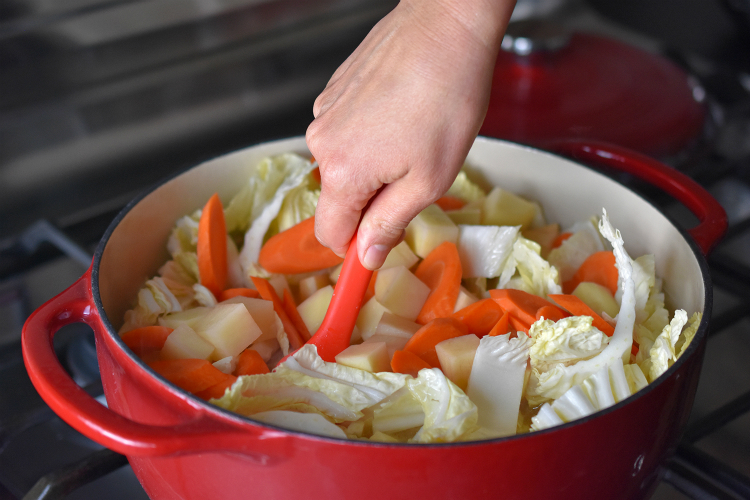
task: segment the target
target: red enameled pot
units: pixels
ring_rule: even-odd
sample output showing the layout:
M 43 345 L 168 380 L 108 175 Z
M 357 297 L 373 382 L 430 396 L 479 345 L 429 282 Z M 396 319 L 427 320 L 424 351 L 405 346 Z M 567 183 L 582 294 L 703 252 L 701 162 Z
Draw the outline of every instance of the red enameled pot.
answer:
M 492 139 L 478 138 L 467 159 L 478 181 L 499 185 L 541 202 L 548 218 L 564 226 L 607 209 L 613 224 L 620 229 L 632 256 L 653 252 L 671 304 L 691 312 L 702 311 L 705 317 L 689 349 L 663 376 L 633 397 L 588 418 L 540 432 L 481 442 L 424 445 L 386 444 L 340 440 L 272 427 L 215 407 L 170 384 L 147 367 L 120 340 L 117 331 L 139 288 L 167 257 L 165 243 L 176 218 L 201 206 L 216 191 L 224 201 L 237 191 L 261 157 L 287 151 L 307 152 L 303 137 L 259 145 L 208 162 L 179 175 L 128 206 L 111 225 L 97 249 L 91 268 L 71 287 L 38 309 L 28 320 L 23 331 L 24 360 L 35 387 L 53 410 L 81 433 L 128 457 L 139 480 L 152 499 L 261 498 L 265 499 L 496 498 L 617 498 L 630 499 L 647 497 L 657 485 L 659 467 L 675 447 L 688 419 L 701 367 L 711 308 L 711 288 L 704 255 L 722 237 L 727 218 L 719 204 L 689 178 L 644 156 L 608 146 L 559 143 L 557 152 L 591 163 L 602 164 L 634 174 L 669 192 L 698 216 L 699 225 L 684 235 L 659 211 L 624 186 L 595 171 L 551 153 Z M 71 322 L 85 322 L 95 330 L 98 358 L 108 409 L 91 398 L 68 377 L 55 357 L 51 339 L 59 328 Z

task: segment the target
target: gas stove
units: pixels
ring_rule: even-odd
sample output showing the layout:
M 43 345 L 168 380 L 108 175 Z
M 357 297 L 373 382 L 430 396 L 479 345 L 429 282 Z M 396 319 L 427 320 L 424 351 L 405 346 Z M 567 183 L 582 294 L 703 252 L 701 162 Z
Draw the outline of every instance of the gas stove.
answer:
M 87 268 L 96 243 L 119 210 L 139 192 L 162 179 L 210 157 L 268 139 L 305 134 L 314 99 L 339 63 L 351 52 L 373 24 L 393 6 L 393 2 L 357 1 L 211 1 L 143 2 L 124 0 L 85 0 L 66 7 L 45 0 L 10 1 L 0 7 L 0 173 L 0 500 L 35 499 L 147 499 L 125 458 L 85 438 L 55 416 L 37 395 L 24 370 L 19 340 L 22 323 L 35 308 L 74 282 Z M 750 63 L 660 43 L 651 33 L 637 32 L 633 22 L 617 25 L 601 2 L 566 7 L 547 15 L 573 29 L 610 36 L 662 55 L 696 77 L 709 98 L 712 129 L 691 153 L 672 163 L 706 187 L 728 211 L 730 227 L 726 237 L 708 259 L 715 290 L 710 336 L 690 424 L 673 459 L 666 465 L 654 499 L 750 499 L 750 268 Z M 91 331 L 85 325 L 70 325 L 55 335 L 55 349 L 63 366 L 86 391 L 104 404 Z M 630 178 L 617 177 L 669 215 L 678 226 L 691 227 L 692 216 L 672 200 Z M 112 18 L 118 20 L 116 29 L 102 30 Z

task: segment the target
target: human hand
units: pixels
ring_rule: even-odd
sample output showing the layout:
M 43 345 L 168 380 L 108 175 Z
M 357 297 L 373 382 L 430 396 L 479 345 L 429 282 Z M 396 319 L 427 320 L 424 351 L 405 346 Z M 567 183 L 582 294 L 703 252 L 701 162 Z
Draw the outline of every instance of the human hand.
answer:
M 307 131 L 307 145 L 320 166 L 322 188 L 316 211 L 316 237 L 340 256 L 344 254 L 358 224 L 358 256 L 366 268 L 375 269 L 381 266 L 391 248 L 403 238 L 405 227 L 420 211 L 445 193 L 455 178 L 481 125 L 486 111 L 497 52 L 515 0 L 404 0 L 379 22 L 355 51 L 337 70 L 314 104 L 314 119 Z

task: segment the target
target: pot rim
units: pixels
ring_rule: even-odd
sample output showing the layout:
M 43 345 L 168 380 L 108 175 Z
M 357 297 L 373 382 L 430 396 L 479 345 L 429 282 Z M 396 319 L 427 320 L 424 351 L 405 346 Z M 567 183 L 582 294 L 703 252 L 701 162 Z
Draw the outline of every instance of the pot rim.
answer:
M 287 433 L 308 439 L 319 440 L 341 444 L 375 447 L 437 447 L 441 448 L 461 446 L 484 446 L 512 440 L 525 439 L 560 432 L 612 413 L 634 402 L 655 390 L 675 373 L 688 359 L 692 358 L 703 343 L 707 340 L 713 299 L 712 286 L 708 264 L 698 245 L 689 235 L 686 230 L 676 224 L 672 217 L 658 209 L 651 202 L 620 182 L 613 179 L 626 189 L 632 192 L 644 203 L 650 205 L 665 217 L 679 233 L 691 249 L 700 269 L 704 288 L 703 315 L 696 334 L 685 351 L 662 375 L 635 394 L 605 409 L 576 420 L 542 430 L 502 437 L 475 441 L 463 441 L 447 443 L 389 443 L 354 440 L 323 436 L 264 423 L 214 405 L 171 383 L 152 369 L 139 357 L 127 347 L 110 321 L 102 303 L 99 285 L 99 270 L 103 254 L 110 238 L 125 216 L 144 199 L 164 184 L 203 164 L 208 159 L 166 177 L 134 197 L 117 215 L 110 224 L 96 247 L 91 267 L 91 289 L 94 302 L 101 321 L 108 334 L 125 354 L 141 368 L 179 397 L 185 399 L 218 417 L 246 425 L 248 424 Z M 503 143 L 551 156 L 561 161 L 569 162 L 594 174 L 611 178 L 594 168 L 559 154 L 511 141 L 479 136 L 483 140 Z M 269 143 L 287 141 L 295 137 L 253 144 L 245 149 Z

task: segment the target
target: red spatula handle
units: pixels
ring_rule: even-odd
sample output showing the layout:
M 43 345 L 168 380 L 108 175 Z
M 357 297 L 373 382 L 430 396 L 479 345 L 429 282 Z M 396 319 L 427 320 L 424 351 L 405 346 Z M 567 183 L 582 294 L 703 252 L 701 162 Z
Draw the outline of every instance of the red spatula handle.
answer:
M 362 304 L 363 298 L 373 273 L 362 265 L 357 255 L 357 239 L 355 234 L 347 251 L 339 278 L 335 286 L 332 299 L 321 326 L 307 343 L 316 345 L 321 358 L 330 362 L 335 361 L 335 356 L 349 346 L 353 329 Z

